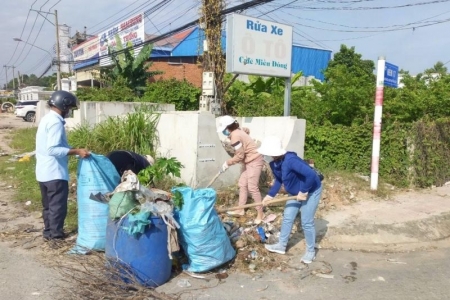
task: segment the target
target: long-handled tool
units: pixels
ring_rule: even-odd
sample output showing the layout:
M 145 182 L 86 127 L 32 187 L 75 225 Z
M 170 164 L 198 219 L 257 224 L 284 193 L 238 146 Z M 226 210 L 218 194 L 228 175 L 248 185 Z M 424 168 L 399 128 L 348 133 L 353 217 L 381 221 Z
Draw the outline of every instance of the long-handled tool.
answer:
M 229 211 L 245 209 L 245 208 L 249 208 L 263 205 L 260 203 L 253 203 L 251 204 L 247 204 L 245 205 L 228 208 L 220 209 L 217 210 L 218 213 L 221 213 Z M 276 203 L 285 202 L 289 200 L 295 200 L 296 198 L 296 196 L 289 196 L 291 197 L 286 197 L 275 199 L 265 202 L 265 206 Z
M 217 179 L 223 171 L 222 170 L 218 172 L 215 176 L 206 187 L 207 188 L 209 188 Z

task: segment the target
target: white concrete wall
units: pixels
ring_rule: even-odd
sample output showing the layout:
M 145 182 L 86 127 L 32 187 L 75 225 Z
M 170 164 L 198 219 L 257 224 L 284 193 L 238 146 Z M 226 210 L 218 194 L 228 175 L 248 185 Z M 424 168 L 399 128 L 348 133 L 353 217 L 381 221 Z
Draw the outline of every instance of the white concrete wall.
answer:
M 221 133 L 217 133 L 218 118 L 208 112 L 180 112 L 172 111 L 162 113 L 157 127 L 159 139 L 157 152 L 159 156 L 176 157 L 184 166 L 181 172 L 181 180 L 190 186 L 198 188 L 205 187 L 219 171 L 223 163 L 230 157 L 223 147 L 221 141 L 226 138 Z M 266 136 L 275 135 L 281 138 L 284 146 L 287 150 L 296 152 L 299 156 L 303 158 L 306 125 L 306 121 L 295 117 L 243 117 L 237 119 L 242 127 L 249 127 L 251 137 L 260 141 Z M 66 119 L 68 129 L 75 127 L 83 122 L 94 124 L 102 121 L 109 116 L 122 115 L 133 110 L 132 103 L 98 102 L 82 102 L 80 110 L 74 111 L 74 117 Z M 226 187 L 236 184 L 240 174 L 240 164 L 228 168 L 227 172 L 220 175 L 213 185 L 214 188 Z M 45 100 L 39 102 L 37 115 L 41 116 L 48 111 Z M 174 109 L 174 106 L 167 105 L 166 109 Z
M 217 132 L 218 119 L 208 112 L 172 112 L 162 114 L 158 125 L 159 143 L 158 154 L 164 156 L 175 157 L 185 166 L 181 173 L 181 178 L 184 182 L 193 187 L 205 187 L 218 172 L 225 161 L 230 158 L 224 149 L 221 142 L 225 137 Z M 275 135 L 281 138 L 286 149 L 295 152 L 302 157 L 304 152 L 306 121 L 295 117 L 256 117 L 254 118 L 237 118 L 241 125 L 249 128 L 251 137 L 261 140 L 267 135 Z M 236 184 L 240 173 L 240 164 L 229 168 L 225 173 L 221 174 L 212 187 L 217 188 L 224 187 Z
M 93 125 L 105 120 L 111 116 L 118 116 L 126 114 L 133 111 L 137 107 L 142 104 L 151 105 L 155 107 L 158 111 L 175 111 L 175 105 L 171 104 L 158 104 L 130 102 L 99 102 L 81 101 L 79 110 L 75 110 L 72 118 L 66 118 L 66 127 L 70 129 L 82 124 L 86 124 Z M 49 108 L 46 101 L 39 101 L 36 111 L 36 124 L 38 124 L 43 116 L 49 112 Z

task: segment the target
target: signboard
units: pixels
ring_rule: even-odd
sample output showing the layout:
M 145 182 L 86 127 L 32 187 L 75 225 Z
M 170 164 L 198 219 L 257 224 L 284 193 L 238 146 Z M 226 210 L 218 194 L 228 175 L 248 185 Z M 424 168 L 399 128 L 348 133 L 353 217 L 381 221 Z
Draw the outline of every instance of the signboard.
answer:
M 280 77 L 291 77 L 292 45 L 293 31 L 291 26 L 238 14 L 232 14 L 227 16 L 226 65 L 226 71 L 230 73 L 247 74 Z
M 385 63 L 384 74 L 384 85 L 387 86 L 397 88 L 398 86 L 398 66 L 396 66 L 387 62 Z
M 98 57 L 99 51 L 99 41 L 98 36 L 95 36 L 78 45 L 73 47 L 72 50 L 73 59 L 75 64 L 74 67 L 76 70 L 77 66 L 77 62 L 79 66 L 80 65 L 85 63 L 91 59 Z
M 99 35 L 99 44 L 100 66 L 107 66 L 112 64 L 111 57 L 101 57 L 107 55 L 108 55 L 108 46 L 111 50 L 115 50 L 116 46 L 116 41 L 115 36 L 118 35 L 121 40 L 124 47 L 130 42 L 135 46 L 144 42 L 145 41 L 144 18 L 144 14 L 139 14 L 105 31 Z M 135 55 L 139 54 L 139 52 L 142 47 L 134 48 Z

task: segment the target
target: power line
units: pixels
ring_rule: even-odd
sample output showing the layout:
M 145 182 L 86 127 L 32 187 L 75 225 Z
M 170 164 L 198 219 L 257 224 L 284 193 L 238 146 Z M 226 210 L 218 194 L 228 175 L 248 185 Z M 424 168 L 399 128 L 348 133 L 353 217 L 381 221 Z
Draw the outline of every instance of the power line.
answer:
M 113 21 L 110 23 L 91 33 L 91 35 L 95 35 L 100 33 L 106 30 L 115 25 L 123 20 L 132 16 L 133 15 L 138 14 L 138 12 L 143 10 L 145 8 L 150 6 L 150 4 L 149 3 L 145 3 L 134 9 L 133 10 L 122 17 Z M 153 12 L 161 7 L 162 7 L 168 2 L 173 1 L 171 0 L 162 0 L 157 4 L 151 7 L 144 12 L 144 17 Z
M 24 31 L 26 27 L 27 22 L 33 6 L 38 0 L 35 0 L 32 4 L 29 10 L 23 27 L 22 30 L 20 37 L 20 39 L 22 38 Z M 9 64 L 15 55 L 19 44 L 17 43 L 14 51 L 8 62 L 7 61 L 6 65 L 10 65 Z M 3 72 L 3 68 L 0 73 L 0 77 Z
M 23 46 L 22 49 L 19 55 L 13 64 L 14 64 L 19 60 L 23 53 L 25 49 L 28 45 L 27 44 L 32 33 L 35 25 L 38 18 L 39 14 L 37 14 L 33 24 L 26 41 L 24 44 L 24 48 Z M 43 6 L 44 6 L 51 0 L 47 0 L 40 8 L 39 10 L 42 10 Z
M 290 8 L 306 10 L 317 10 L 315 11 L 324 10 L 371 10 L 392 9 L 404 8 L 409 7 L 420 6 L 450 2 L 450 0 L 433 0 L 433 1 L 414 3 L 400 5 L 394 6 L 389 6 L 367 7 L 321 7 L 299 6 L 289 6 L 286 8 Z M 271 6 L 273 5 L 268 5 Z
M 164 39 L 174 34 L 193 27 L 199 23 L 200 19 L 195 20 L 177 28 L 173 30 L 167 32 L 161 35 L 143 42 L 121 50 L 115 51 L 116 54 L 124 53 L 124 52 L 129 50 L 130 48 L 135 49 L 143 46 L 148 44 L 152 44 L 156 42 Z M 222 15 L 226 15 L 236 11 L 243 10 L 259 5 L 271 2 L 275 0 L 253 0 L 245 3 L 241 4 L 222 10 L 220 14 Z M 98 59 L 110 57 L 109 53 L 104 55 L 99 55 Z M 93 59 L 86 59 L 77 61 L 75 62 L 79 63 L 91 61 Z M 76 61 L 61 61 L 63 63 L 71 63 Z
M 414 30 L 418 28 L 427 27 L 440 24 L 445 23 L 450 21 L 450 18 L 442 20 L 437 20 L 432 23 L 413 26 L 409 25 L 410 27 L 390 28 L 391 29 L 379 30 L 349 30 L 339 29 L 325 28 L 317 27 L 295 22 L 294 24 L 301 26 L 320 30 L 327 31 L 339 32 L 348 33 L 352 33 L 357 32 L 366 33 L 375 32 L 373 33 L 380 32 L 387 32 L 400 31 L 412 29 Z
M 108 20 L 117 15 L 121 13 L 129 7 L 142 0 L 137 0 L 127 6 L 116 13 L 105 19 L 94 25 L 89 27 L 91 29 L 92 29 L 103 23 Z
M 32 43 L 33 46 L 30 46 L 30 47 L 27 53 L 24 58 L 18 65 L 19 66 L 25 61 L 33 48 L 34 47 L 37 40 L 40 34 L 45 23 L 45 19 L 46 19 L 44 16 L 44 20 L 43 20 L 40 28 Z M 49 14 L 48 12 L 46 15 L 48 16 L 48 13 L 49 15 L 51 9 L 61 2 L 63 0 L 58 0 L 55 4 L 48 9 Z M 55 30 L 58 30 L 58 35 L 59 33 L 59 28 Z

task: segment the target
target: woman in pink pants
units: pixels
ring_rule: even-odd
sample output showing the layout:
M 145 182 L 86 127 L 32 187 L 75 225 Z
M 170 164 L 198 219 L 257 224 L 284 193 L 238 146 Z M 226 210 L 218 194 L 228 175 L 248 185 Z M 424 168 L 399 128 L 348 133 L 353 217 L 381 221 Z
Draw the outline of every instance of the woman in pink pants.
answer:
M 229 137 L 231 141 L 231 145 L 234 147 L 235 153 L 233 157 L 225 162 L 222 167 L 222 171 L 226 171 L 229 167 L 238 163 L 242 163 L 243 165 L 242 172 L 239 181 L 239 186 L 240 190 L 239 195 L 239 205 L 246 205 L 249 192 L 256 204 L 257 203 L 261 203 L 262 199 L 258 184 L 261 173 L 264 163 L 263 156 L 257 152 L 257 146 L 253 139 L 245 132 L 239 128 L 238 122 L 233 118 L 229 116 L 224 116 L 220 119 L 218 132 L 222 132 L 224 135 Z M 260 224 L 264 216 L 263 213 L 262 206 L 256 207 L 257 213 L 255 224 Z M 243 216 L 245 212 L 244 210 L 226 212 L 230 215 L 234 215 Z

